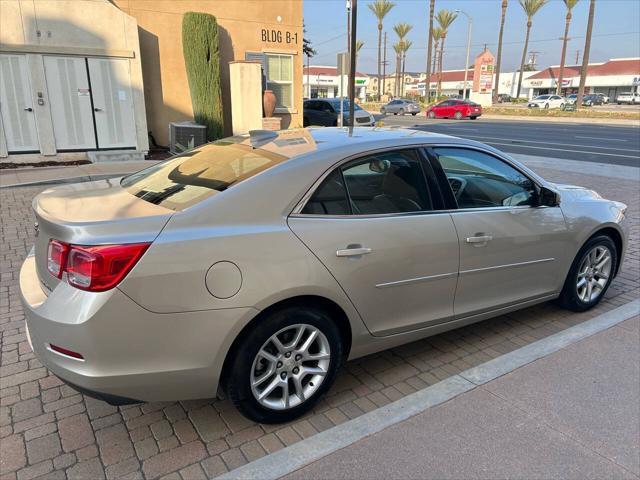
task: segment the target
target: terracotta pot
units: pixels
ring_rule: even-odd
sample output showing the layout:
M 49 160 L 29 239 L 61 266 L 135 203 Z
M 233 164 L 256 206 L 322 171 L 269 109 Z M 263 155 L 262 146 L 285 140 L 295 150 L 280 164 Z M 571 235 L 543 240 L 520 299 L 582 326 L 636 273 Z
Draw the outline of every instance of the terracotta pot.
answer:
M 276 105 L 276 97 L 272 90 L 265 90 L 263 94 L 263 102 L 264 114 L 266 118 L 272 117 L 274 113 Z

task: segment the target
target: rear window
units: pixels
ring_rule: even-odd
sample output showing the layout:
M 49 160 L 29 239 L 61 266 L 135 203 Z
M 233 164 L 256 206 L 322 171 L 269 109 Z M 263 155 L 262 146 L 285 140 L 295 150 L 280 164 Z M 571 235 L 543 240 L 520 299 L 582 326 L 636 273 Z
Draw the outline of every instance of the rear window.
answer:
M 174 210 L 183 210 L 208 198 L 289 158 L 261 149 L 255 149 L 248 145 L 233 143 L 225 139 L 190 151 L 174 158 L 123 178 L 120 185 L 131 194 L 148 202 Z

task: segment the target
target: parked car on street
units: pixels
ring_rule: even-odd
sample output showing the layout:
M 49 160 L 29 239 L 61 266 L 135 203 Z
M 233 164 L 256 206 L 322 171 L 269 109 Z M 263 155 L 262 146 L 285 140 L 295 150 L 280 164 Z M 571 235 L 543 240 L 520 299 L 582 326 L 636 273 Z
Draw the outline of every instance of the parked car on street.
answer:
M 539 95 L 527 103 L 528 108 L 536 108 L 553 109 L 558 108 L 563 110 L 566 102 L 564 98 L 558 95 Z
M 582 104 L 583 106 L 587 106 L 602 105 L 603 101 L 602 97 L 592 94 L 591 95 L 587 95 L 583 97 Z
M 420 112 L 420 106 L 414 102 L 409 100 L 401 99 L 395 99 L 380 108 L 380 113 L 384 115 L 391 113 L 395 115 L 401 114 L 400 115 L 410 114 L 414 116 Z
M 303 106 L 303 122 L 304 126 L 338 126 L 339 122 L 341 103 L 340 98 L 317 98 L 304 101 Z M 358 105 L 354 104 L 354 111 L 355 123 L 359 126 L 371 126 L 375 125 L 375 120 L 373 116 Z M 349 125 L 349 100 L 345 99 L 342 103 L 344 110 L 344 125 Z
M 510 95 L 506 94 L 498 94 L 497 99 L 498 99 L 498 103 L 508 103 L 512 101 L 512 97 Z
M 126 177 L 50 188 L 34 197 L 36 244 L 20 269 L 19 290 L 26 318 L 26 337 L 38 360 L 57 376 L 83 392 L 115 404 L 215 397 L 219 385 L 242 414 L 257 422 L 287 422 L 309 411 L 331 386 L 341 365 L 346 361 L 555 298 L 569 310 L 584 311 L 599 304 L 617 273 L 627 245 L 626 205 L 605 199 L 586 188 L 551 183 L 496 149 L 481 143 L 435 133 L 383 128 L 309 128 L 277 132 L 255 131 L 210 143 Z
M 640 93 L 636 92 L 625 92 L 618 95 L 615 102 L 619 105 L 624 104 L 640 104 Z
M 573 104 L 575 104 L 577 99 L 577 94 L 571 94 L 566 97 L 565 96 L 566 105 Z
M 474 120 L 483 114 L 481 105 L 475 103 L 467 100 L 448 99 L 440 102 L 427 109 L 426 114 L 427 117 L 432 119 L 439 118 L 452 118 L 456 119 L 469 118 Z
M 602 103 L 604 104 L 608 104 L 610 100 L 609 96 L 606 95 L 602 93 L 596 93 L 592 95 L 594 95 L 598 96 L 602 99 Z

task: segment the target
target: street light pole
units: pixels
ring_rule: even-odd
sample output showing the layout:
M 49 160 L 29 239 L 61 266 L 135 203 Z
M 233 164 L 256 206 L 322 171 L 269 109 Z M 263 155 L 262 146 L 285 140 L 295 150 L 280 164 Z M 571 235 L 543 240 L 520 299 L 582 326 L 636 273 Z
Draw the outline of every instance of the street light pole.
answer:
M 472 20 L 470 16 L 465 12 L 459 9 L 455 11 L 462 14 L 467 17 L 468 23 L 467 45 L 465 67 L 464 72 L 463 95 L 463 99 L 466 99 L 467 95 L 467 87 L 468 69 L 470 53 L 471 42 L 472 30 Z

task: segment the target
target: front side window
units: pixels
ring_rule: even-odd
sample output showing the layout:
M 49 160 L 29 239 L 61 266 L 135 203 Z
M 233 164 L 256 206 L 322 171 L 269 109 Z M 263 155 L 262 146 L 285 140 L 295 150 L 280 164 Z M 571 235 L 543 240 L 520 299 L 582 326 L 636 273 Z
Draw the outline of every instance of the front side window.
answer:
M 306 214 L 349 215 L 371 215 L 416 212 L 432 210 L 432 205 L 422 167 L 419 159 L 414 151 L 391 151 L 367 156 L 338 168 L 326 178 L 307 203 L 301 213 Z
M 276 97 L 276 108 L 293 108 L 293 55 L 270 54 L 266 54 L 267 60 L 267 88 L 273 91 Z
M 514 206 L 529 206 L 534 205 L 537 194 L 537 190 L 534 182 L 514 168 L 501 160 L 488 154 L 474 150 L 457 148 L 435 148 L 434 151 L 460 208 L 478 208 Z

